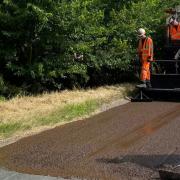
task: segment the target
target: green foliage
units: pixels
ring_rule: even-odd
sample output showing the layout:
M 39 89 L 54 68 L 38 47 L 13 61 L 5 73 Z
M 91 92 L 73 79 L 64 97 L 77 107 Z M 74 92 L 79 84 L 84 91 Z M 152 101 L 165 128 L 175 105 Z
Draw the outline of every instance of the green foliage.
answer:
M 137 42 L 136 31 L 139 27 L 144 27 L 147 31 L 149 35 L 153 37 L 155 45 L 155 55 L 160 58 L 164 41 L 164 27 L 166 16 L 163 10 L 179 4 L 179 0 L 123 0 L 119 1 L 115 0 L 60 0 L 62 1 L 45 0 L 41 1 L 37 0 L 3 0 L 0 4 L 0 55 L 1 59 L 0 64 L 0 72 L 5 80 L 14 85 L 25 88 L 24 90 L 31 91 L 40 91 L 52 89 L 58 89 L 78 87 L 89 85 L 94 75 L 92 72 L 96 72 L 96 78 L 99 84 L 105 82 L 107 77 L 99 74 L 108 72 L 111 77 L 119 74 L 131 72 L 131 61 L 136 53 Z M 74 58 L 75 52 L 79 56 L 84 54 L 84 58 Z M 116 81 L 121 80 L 116 76 Z M 93 83 L 97 84 L 95 78 Z
M 19 122 L 16 122 L 12 123 L 1 123 L 0 126 L 0 136 L 4 137 L 8 137 L 18 131 L 27 130 L 31 128 L 29 125 L 23 125 Z
M 0 94 L 4 94 L 7 88 L 5 84 L 4 80 L 2 76 L 0 76 Z

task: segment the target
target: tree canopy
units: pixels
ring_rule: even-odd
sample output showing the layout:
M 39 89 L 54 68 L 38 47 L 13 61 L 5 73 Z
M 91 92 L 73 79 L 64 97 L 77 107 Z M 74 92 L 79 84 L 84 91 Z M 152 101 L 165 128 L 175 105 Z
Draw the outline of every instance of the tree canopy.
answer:
M 160 58 L 164 40 L 164 28 L 166 15 L 163 11 L 167 8 L 172 7 L 179 4 L 179 0 L 118 0 L 42 0 L 3 0 L 0 4 L 0 90 L 1 94 L 13 93 L 11 86 L 15 86 L 29 92 L 56 89 L 60 89 L 78 87 L 108 83 L 120 82 L 122 75 L 131 73 L 131 60 L 135 57 L 137 42 L 136 31 L 139 27 L 143 27 L 154 40 L 155 44 L 155 55 Z

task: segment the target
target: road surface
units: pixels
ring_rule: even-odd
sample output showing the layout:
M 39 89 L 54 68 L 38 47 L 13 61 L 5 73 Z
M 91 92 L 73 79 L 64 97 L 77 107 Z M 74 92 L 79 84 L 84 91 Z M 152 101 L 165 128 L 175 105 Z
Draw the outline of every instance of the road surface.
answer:
M 173 168 L 180 163 L 180 103 L 170 102 L 162 102 L 140 103 L 128 103 L 99 114 L 85 120 L 70 123 L 41 133 L 37 135 L 25 138 L 0 149 L 0 167 L 19 172 L 37 175 L 47 175 L 56 177 L 71 178 L 73 177 L 81 179 L 126 180 L 137 180 L 158 178 L 158 169 L 163 168 Z

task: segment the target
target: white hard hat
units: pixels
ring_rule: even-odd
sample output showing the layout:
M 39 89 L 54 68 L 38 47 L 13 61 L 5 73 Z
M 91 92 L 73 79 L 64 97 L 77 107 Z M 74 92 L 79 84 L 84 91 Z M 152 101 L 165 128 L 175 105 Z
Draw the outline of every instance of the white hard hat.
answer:
M 145 29 L 141 28 L 139 30 L 138 28 L 137 34 L 138 32 L 138 36 L 142 36 L 145 35 L 146 31 L 145 33 Z
M 177 26 L 178 24 L 178 22 L 176 18 L 174 21 L 174 25 Z
M 178 20 L 175 18 L 170 18 L 169 23 L 174 25 L 177 26 L 178 24 Z
M 175 21 L 175 19 L 176 18 L 172 17 L 169 19 L 169 23 L 171 23 Z
M 174 20 L 171 18 L 170 17 L 169 23 L 172 23 Z

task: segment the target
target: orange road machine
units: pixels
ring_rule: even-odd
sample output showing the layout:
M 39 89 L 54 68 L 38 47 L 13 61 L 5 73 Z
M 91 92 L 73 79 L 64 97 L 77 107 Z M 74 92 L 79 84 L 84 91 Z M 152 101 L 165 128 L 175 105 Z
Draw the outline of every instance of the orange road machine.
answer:
M 174 94 L 180 95 L 180 6 L 175 7 L 177 8 L 165 10 L 169 15 L 166 20 L 166 41 L 164 49 L 165 49 L 165 58 L 162 60 L 155 60 L 155 61 L 151 63 L 151 83 L 152 87 L 150 88 L 138 88 L 139 93 L 134 97 L 130 100 L 133 102 L 143 101 L 144 102 L 148 101 L 152 101 L 153 97 L 157 98 L 163 95 L 166 97 L 171 96 L 172 92 Z M 156 70 L 152 70 L 153 66 Z

